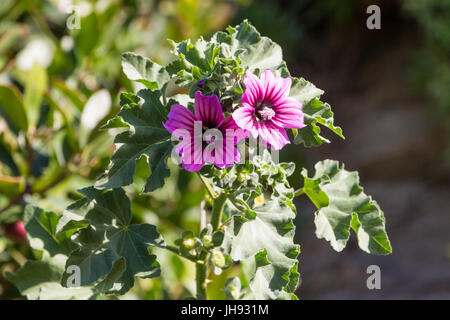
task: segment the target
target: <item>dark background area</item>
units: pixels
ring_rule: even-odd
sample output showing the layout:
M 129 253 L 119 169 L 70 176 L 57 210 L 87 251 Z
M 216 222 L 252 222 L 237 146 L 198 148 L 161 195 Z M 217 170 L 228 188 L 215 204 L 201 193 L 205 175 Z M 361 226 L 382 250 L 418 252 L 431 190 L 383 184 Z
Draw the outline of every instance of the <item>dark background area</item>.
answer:
M 248 17 L 256 26 L 282 42 L 290 42 L 287 58 L 292 73 L 310 80 L 326 92 L 323 99 L 332 105 L 336 122 L 344 129 L 345 141 L 329 135 L 333 143 L 303 152 L 308 168 L 318 161 L 327 158 L 342 161 L 348 170 L 358 170 L 364 190 L 375 198 L 383 209 L 387 220 L 387 230 L 393 246 L 393 254 L 382 257 L 369 255 L 359 250 L 353 233 L 348 246 L 340 253 L 335 252 L 326 241 L 317 239 L 314 234 L 313 206 L 302 200 L 298 201 L 299 216 L 297 220 L 298 240 L 302 247 L 299 268 L 303 279 L 297 293 L 301 299 L 450 299 L 450 212 L 447 201 L 450 194 L 450 171 L 447 157 L 449 137 L 446 114 L 449 106 L 445 101 L 442 106 L 417 83 L 417 75 L 425 57 L 442 54 L 429 42 L 427 25 L 422 25 L 404 9 L 406 5 L 399 1 L 365 1 L 343 2 L 324 1 L 312 2 L 298 11 L 288 9 L 294 4 L 284 1 L 278 3 L 280 11 L 269 20 L 286 24 L 274 31 L 268 20 Z M 382 278 L 381 290 L 368 290 L 366 286 L 366 268 L 373 264 L 380 266 Z M 366 29 L 366 9 L 369 4 L 378 4 L 381 9 L 381 30 Z M 448 51 L 442 61 L 426 71 L 423 82 L 431 82 L 433 75 L 448 68 Z M 449 20 L 441 22 L 450 37 Z M 309 10 L 318 10 L 320 18 L 315 19 Z M 304 28 L 303 32 L 296 32 L 293 25 Z

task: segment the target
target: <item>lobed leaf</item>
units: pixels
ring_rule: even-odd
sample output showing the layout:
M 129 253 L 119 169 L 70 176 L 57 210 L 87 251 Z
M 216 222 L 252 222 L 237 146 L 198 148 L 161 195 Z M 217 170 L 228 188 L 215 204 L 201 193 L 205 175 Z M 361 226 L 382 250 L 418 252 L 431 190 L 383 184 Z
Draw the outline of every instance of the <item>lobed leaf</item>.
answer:
M 345 139 L 342 133 L 342 129 L 339 127 L 334 125 L 333 113 L 329 104 L 328 103 L 324 103 L 316 98 L 314 98 L 303 107 L 305 127 L 299 130 L 294 139 L 294 143 L 298 144 L 303 143 L 307 147 L 318 146 L 325 142 L 328 143 L 331 141 L 320 135 L 321 130 L 318 124 L 322 125 L 326 127 L 343 139 Z
M 234 261 L 242 261 L 246 266 L 249 283 L 245 299 L 292 299 L 292 293 L 295 289 L 298 282 L 297 262 L 296 258 L 299 252 L 299 246 L 293 243 L 293 239 L 295 232 L 293 221 L 295 213 L 290 206 L 280 204 L 277 200 L 270 200 L 263 205 L 253 209 L 256 215 L 252 220 L 235 214 L 226 230 L 226 238 L 223 245 L 228 251 Z
M 150 59 L 130 52 L 127 52 L 122 55 L 122 67 L 123 71 L 128 78 L 128 79 L 140 82 L 144 84 L 148 88 L 153 90 L 160 89 L 170 80 L 170 76 L 166 69 L 158 64 L 154 62 Z
M 74 230 L 70 228 L 60 234 L 56 235 L 56 227 L 60 218 L 56 213 L 42 210 L 40 208 L 29 205 L 25 208 L 24 221 L 28 239 L 32 248 L 39 260 L 28 260 L 17 272 L 13 273 L 7 272 L 8 279 L 17 287 L 21 294 L 32 300 L 40 299 L 44 300 L 53 299 L 87 299 L 92 298 L 101 293 L 92 286 L 79 287 L 75 288 L 64 288 L 60 283 L 65 268 L 65 264 L 68 256 L 76 247 L 75 243 L 71 242 L 70 237 Z
M 379 206 L 372 198 L 364 193 L 362 188 L 359 184 L 359 177 L 357 171 L 348 171 L 335 160 L 326 160 L 315 164 L 315 174 L 310 179 L 305 168 L 302 172 L 304 179 L 304 191 L 316 206 L 318 210 L 315 214 L 316 236 L 327 240 L 336 251 L 341 251 L 346 245 L 350 235 L 350 229 L 353 229 L 357 236 L 359 247 L 365 252 L 384 255 L 392 252 L 391 245 L 385 230 L 385 222 L 384 215 Z
M 141 100 L 133 100 L 128 104 L 123 105 L 118 115 L 120 120 L 116 117 L 106 125 L 107 128 L 115 126 L 124 127 L 124 123 L 128 125 L 128 130 L 117 135 L 114 141 L 118 148 L 113 155 L 110 163 L 105 173 L 96 181 L 95 188 L 102 189 L 116 188 L 133 183 L 133 176 L 136 170 L 136 162 L 142 156 L 146 156 L 152 173 L 148 177 L 144 188 L 144 192 L 149 192 L 154 190 L 163 186 L 165 178 L 169 176 L 170 172 L 167 166 L 167 160 L 171 153 L 172 149 L 172 144 L 170 138 L 170 133 L 163 127 L 162 123 L 166 118 L 166 111 L 160 100 L 161 96 L 160 91 L 152 91 L 147 88 L 138 92 L 138 96 Z
M 25 296 L 30 300 L 45 300 L 80 299 L 88 299 L 94 295 L 94 290 L 90 287 L 64 288 L 59 282 L 61 278 L 62 272 L 61 268 L 57 265 L 51 262 L 42 260 L 30 260 L 14 274 L 7 273 L 8 280 L 12 282 L 17 287 L 21 294 Z
M 25 208 L 24 215 L 24 222 L 30 246 L 35 250 L 41 251 L 44 259 L 53 257 L 60 254 L 67 256 L 77 247 L 70 239 L 75 229 L 69 228 L 62 233 L 56 234 L 56 228 L 60 218 L 56 213 L 50 211 L 46 211 L 38 207 L 29 205 Z
M 131 217 L 130 202 L 122 188 L 109 191 L 102 191 L 91 187 L 79 190 L 85 197 L 72 204 L 65 210 L 57 228 L 61 233 L 68 227 L 81 222 L 88 224 L 86 228 L 80 230 L 77 235 L 76 240 L 81 246 L 71 253 L 65 266 L 75 265 L 81 269 L 81 286 L 92 285 L 112 272 L 116 275 L 113 279 L 109 279 L 102 284 L 102 288 L 113 287 L 115 292 L 123 294 L 134 285 L 134 277 L 149 278 L 159 276 L 160 268 L 155 256 L 150 254 L 148 250 L 150 246 L 164 247 L 165 243 L 157 231 L 155 226 L 147 224 L 131 224 Z M 126 265 L 125 269 L 115 265 L 115 261 L 122 258 Z M 61 283 L 65 283 L 70 275 L 64 272 Z

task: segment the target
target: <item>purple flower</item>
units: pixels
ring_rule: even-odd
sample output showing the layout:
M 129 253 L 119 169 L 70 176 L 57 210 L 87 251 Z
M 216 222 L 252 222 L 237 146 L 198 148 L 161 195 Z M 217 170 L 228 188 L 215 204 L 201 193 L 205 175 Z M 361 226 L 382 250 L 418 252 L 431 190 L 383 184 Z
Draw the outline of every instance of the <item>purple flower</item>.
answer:
M 249 131 L 255 139 L 259 136 L 271 146 L 275 151 L 283 148 L 286 144 L 290 143 L 285 130 L 286 128 L 297 129 L 305 127 L 303 119 L 302 105 L 299 101 L 288 97 L 291 85 L 291 79 L 274 76 L 271 70 L 267 69 L 262 73 L 260 79 L 248 71 L 243 80 L 246 88 L 241 100 L 241 107 L 234 111 L 232 115 L 237 125 L 241 128 Z
M 235 145 L 241 140 L 246 137 L 246 132 L 239 128 L 231 116 L 224 118 L 221 105 L 217 95 L 205 96 L 198 90 L 195 95 L 194 114 L 184 106 L 177 104 L 172 105 L 171 109 L 168 115 L 168 120 L 163 124 L 168 131 L 174 136 L 182 139 L 175 147 L 175 152 L 181 155 L 180 159 L 183 167 L 187 170 L 193 172 L 198 171 L 203 167 L 205 163 L 212 163 L 219 167 L 224 168 L 229 167 L 240 160 L 240 155 Z

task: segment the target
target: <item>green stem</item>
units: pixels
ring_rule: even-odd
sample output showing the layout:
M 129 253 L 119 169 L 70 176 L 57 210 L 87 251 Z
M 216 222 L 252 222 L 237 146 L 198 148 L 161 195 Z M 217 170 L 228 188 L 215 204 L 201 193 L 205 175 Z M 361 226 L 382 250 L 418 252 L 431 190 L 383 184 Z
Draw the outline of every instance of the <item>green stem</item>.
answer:
M 209 268 L 209 255 L 206 251 L 201 255 L 200 259 L 204 261 L 204 264 L 196 263 L 196 279 L 197 299 L 202 300 L 207 300 L 207 280 Z M 211 224 L 214 231 L 219 229 L 221 223 L 223 210 L 226 202 L 227 198 L 226 194 L 222 193 L 214 199 L 213 210 L 212 208 Z
M 171 245 L 167 245 L 163 248 L 181 257 L 196 263 L 199 264 L 204 264 L 204 262 L 202 261 L 197 261 L 196 259 L 188 257 L 186 257 L 180 254 L 180 252 L 178 248 L 174 246 Z
M 222 214 L 227 198 L 226 194 L 222 193 L 214 200 L 214 202 L 211 219 L 211 224 L 213 228 L 214 232 L 215 231 L 219 229 L 222 218 Z
M 206 300 L 207 298 L 207 285 L 206 280 L 208 271 L 208 267 L 207 264 L 198 264 L 197 262 L 196 267 L 196 287 L 197 293 L 196 295 L 197 299 L 202 300 Z

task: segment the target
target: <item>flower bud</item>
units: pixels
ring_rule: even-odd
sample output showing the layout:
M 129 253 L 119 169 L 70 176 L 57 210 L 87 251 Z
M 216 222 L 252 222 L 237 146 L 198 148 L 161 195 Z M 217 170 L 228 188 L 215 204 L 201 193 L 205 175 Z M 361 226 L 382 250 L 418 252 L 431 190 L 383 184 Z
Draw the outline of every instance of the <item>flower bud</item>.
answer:
M 250 179 L 250 175 L 248 173 L 244 173 L 242 172 L 238 174 L 238 181 L 241 182 L 245 182 L 249 180 Z
M 17 222 L 10 224 L 5 224 L 3 227 L 5 234 L 6 237 L 14 241 L 19 242 L 26 242 L 27 240 L 25 226 L 23 221 L 17 221 Z
M 204 235 L 202 239 L 202 244 L 203 242 L 204 247 L 208 248 L 212 246 L 212 240 L 213 240 L 211 235 L 205 234 L 207 235 Z
M 215 266 L 219 268 L 224 268 L 226 265 L 226 260 L 223 254 L 219 251 L 216 251 L 212 253 L 212 261 Z
M 189 249 L 193 248 L 194 244 L 195 243 L 193 238 L 188 238 L 183 240 L 183 246 L 188 249 Z

